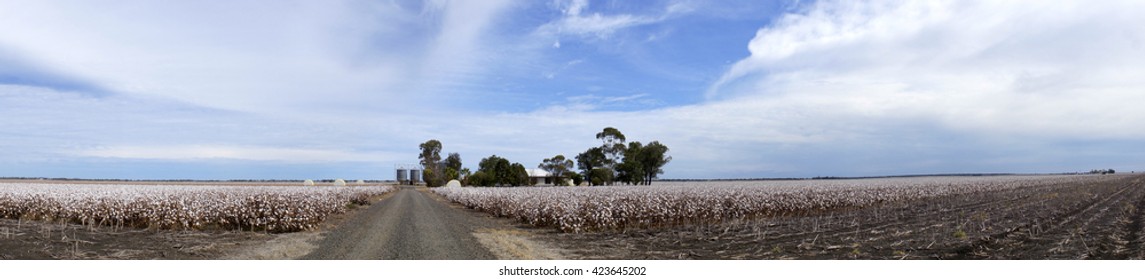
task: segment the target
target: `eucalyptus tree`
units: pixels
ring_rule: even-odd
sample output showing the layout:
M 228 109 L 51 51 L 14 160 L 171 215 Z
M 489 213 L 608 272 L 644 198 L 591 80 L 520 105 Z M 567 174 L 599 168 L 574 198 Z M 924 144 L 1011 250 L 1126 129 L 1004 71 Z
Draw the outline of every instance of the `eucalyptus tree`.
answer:
M 605 157 L 604 166 L 614 170 L 616 165 L 620 160 L 620 156 L 624 153 L 626 137 L 617 129 L 613 127 L 606 127 L 600 132 L 596 134 L 596 138 L 602 141 L 601 149 Z M 607 182 L 609 184 L 613 183 L 611 177 Z
M 442 143 L 434 138 L 419 145 L 421 152 L 419 155 L 420 164 L 423 165 L 426 184 L 430 187 L 434 187 L 442 185 L 442 180 L 444 173 L 440 167 Z
M 557 155 L 553 157 L 544 159 L 542 163 L 538 165 L 538 167 L 550 173 L 551 176 L 555 185 L 565 185 L 565 181 L 564 179 L 566 174 L 569 170 L 573 169 L 574 163 L 571 159 L 567 159 L 562 155 Z

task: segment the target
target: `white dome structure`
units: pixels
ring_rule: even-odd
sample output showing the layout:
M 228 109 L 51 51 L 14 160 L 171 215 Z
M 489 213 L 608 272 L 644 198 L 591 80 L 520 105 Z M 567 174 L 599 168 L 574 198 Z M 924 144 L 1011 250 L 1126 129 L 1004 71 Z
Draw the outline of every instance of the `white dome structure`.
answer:
M 305 186 L 315 186 L 315 184 L 313 180 L 307 179 L 303 182 L 304 187 Z
M 450 188 L 452 188 L 461 187 L 461 183 L 458 180 L 454 179 L 455 180 L 451 180 L 445 184 L 445 187 Z
M 346 186 L 346 184 L 345 180 L 339 178 L 334 181 L 334 186 L 338 187 L 342 187 Z

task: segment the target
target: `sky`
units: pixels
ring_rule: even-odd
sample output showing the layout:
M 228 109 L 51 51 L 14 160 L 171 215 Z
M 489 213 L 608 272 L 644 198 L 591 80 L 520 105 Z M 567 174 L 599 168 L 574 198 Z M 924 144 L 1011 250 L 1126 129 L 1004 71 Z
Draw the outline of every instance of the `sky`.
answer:
M 1092 169 L 1145 170 L 1145 2 L 1139 1 L 530 1 L 133 1 L 0 1 L 0 177 L 42 177 L 143 179 L 394 179 L 394 165 L 418 162 L 419 144 L 433 138 L 442 142 L 444 153 L 459 152 L 465 166 L 475 170 L 478 161 L 493 154 L 532 167 L 558 154 L 571 158 L 601 143 L 594 135 L 609 126 L 621 130 L 629 141 L 664 143 L 672 159 L 660 177 L 676 179 L 847 176 L 952 173 L 1031 173 L 1087 171 Z

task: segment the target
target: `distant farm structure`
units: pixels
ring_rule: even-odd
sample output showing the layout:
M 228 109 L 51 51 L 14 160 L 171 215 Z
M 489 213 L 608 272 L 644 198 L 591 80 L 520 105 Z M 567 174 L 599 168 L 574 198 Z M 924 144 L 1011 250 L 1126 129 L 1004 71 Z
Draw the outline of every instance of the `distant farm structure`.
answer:
M 528 184 L 531 185 L 553 185 L 554 183 L 551 173 L 542 169 L 526 169 L 529 179 Z
M 395 179 L 399 184 L 406 185 L 412 185 L 417 184 L 424 181 L 423 175 L 424 175 L 423 169 L 420 164 L 395 164 Z

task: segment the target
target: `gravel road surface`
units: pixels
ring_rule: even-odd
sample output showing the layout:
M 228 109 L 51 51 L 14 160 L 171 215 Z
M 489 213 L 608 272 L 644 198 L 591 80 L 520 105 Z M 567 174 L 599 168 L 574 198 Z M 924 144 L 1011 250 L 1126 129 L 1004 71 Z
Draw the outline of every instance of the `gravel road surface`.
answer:
M 328 234 L 315 250 L 301 259 L 330 259 L 349 260 L 372 259 L 405 259 L 422 260 L 445 259 L 497 259 L 495 255 L 481 245 L 472 233 L 485 226 L 482 220 L 474 218 L 465 212 L 454 209 L 411 186 L 405 186 L 390 197 L 373 205 Z

